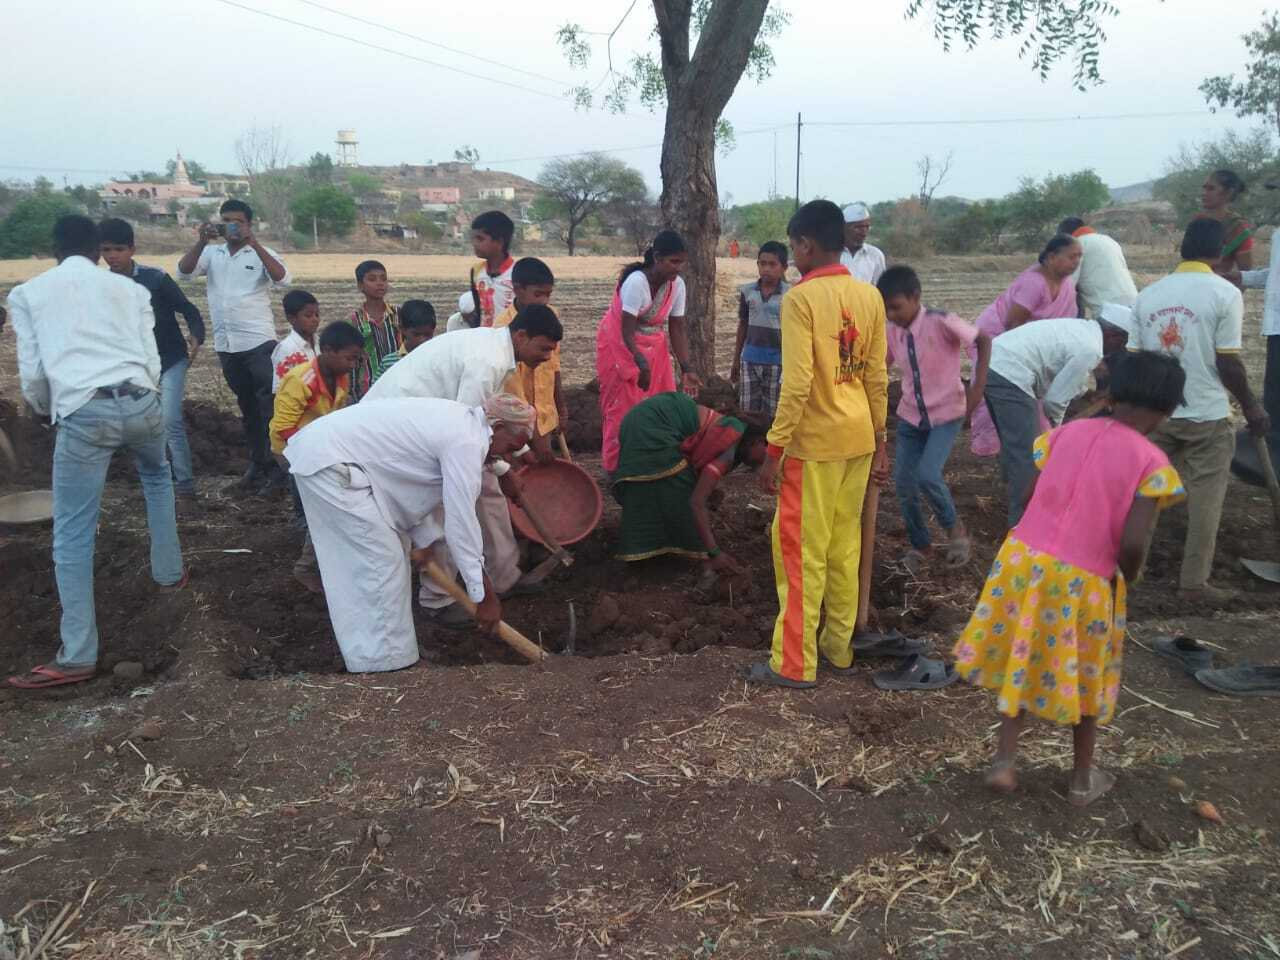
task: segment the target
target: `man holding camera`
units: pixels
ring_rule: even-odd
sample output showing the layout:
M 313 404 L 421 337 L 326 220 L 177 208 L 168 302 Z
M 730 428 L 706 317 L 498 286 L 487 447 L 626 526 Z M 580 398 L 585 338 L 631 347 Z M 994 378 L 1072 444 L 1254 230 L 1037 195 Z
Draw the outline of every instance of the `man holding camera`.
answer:
M 292 280 L 280 256 L 257 240 L 252 231 L 253 209 L 241 199 L 229 199 L 220 208 L 221 223 L 201 225 L 195 245 L 178 262 L 178 273 L 184 280 L 205 274 L 214 344 L 226 382 L 236 396 L 240 408 L 251 465 L 237 486 L 245 492 L 261 492 L 287 482 L 287 478 L 272 459 L 267 429 L 273 412 L 271 355 L 277 340 L 269 292 L 272 287 L 286 285 Z M 225 236 L 225 244 L 209 245 L 211 240 Z

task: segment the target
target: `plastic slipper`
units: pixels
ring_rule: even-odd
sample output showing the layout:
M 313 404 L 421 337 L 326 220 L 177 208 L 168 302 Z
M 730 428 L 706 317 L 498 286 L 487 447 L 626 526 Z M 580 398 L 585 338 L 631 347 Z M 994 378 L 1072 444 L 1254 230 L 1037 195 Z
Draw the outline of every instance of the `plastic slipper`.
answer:
M 27 674 L 8 678 L 9 685 L 21 689 L 39 689 L 77 683 L 89 680 L 95 676 L 96 670 L 92 668 L 74 671 L 65 671 L 46 665 L 36 665 Z
M 1209 689 L 1226 694 L 1240 696 L 1280 696 L 1280 666 L 1256 666 L 1243 665 L 1224 669 L 1204 669 L 1194 672 L 1195 679 Z
M 941 661 L 916 654 L 907 658 L 897 670 L 884 670 L 873 673 L 873 681 L 877 687 L 883 690 L 899 691 L 940 689 L 954 683 L 959 677 L 955 669 Z
M 1080 807 L 1087 806 L 1103 796 L 1114 786 L 1116 779 L 1114 775 L 1093 766 L 1090 770 L 1090 784 L 1087 790 L 1068 789 L 1068 800 L 1073 806 Z
M 927 648 L 926 641 L 907 637 L 896 629 L 882 632 L 868 631 L 854 634 L 853 647 L 855 655 L 871 657 L 907 657 L 924 652 Z
M 948 568 L 958 568 L 968 563 L 971 553 L 972 542 L 968 534 L 951 540 L 947 545 L 944 555 L 944 562 Z
M 1160 637 L 1155 639 L 1152 644 L 1154 652 L 1158 655 L 1179 663 L 1187 673 L 1194 675 L 1199 671 L 1212 669 L 1212 650 L 1198 643 L 1194 638 L 1186 636 L 1172 637 Z
M 817 686 L 816 681 L 799 681 L 788 678 L 773 671 L 768 663 L 760 662 L 753 665 L 744 671 L 745 678 L 748 682 L 765 685 L 769 685 L 791 689 L 811 689 Z
M 925 564 L 925 557 L 923 553 L 913 548 L 908 550 L 903 556 L 900 561 L 901 565 L 911 577 L 917 577 Z

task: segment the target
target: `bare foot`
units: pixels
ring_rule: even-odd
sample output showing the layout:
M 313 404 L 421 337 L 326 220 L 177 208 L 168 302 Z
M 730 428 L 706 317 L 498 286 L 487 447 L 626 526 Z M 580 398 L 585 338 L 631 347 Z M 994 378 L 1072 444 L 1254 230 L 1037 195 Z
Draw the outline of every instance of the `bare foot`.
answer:
M 1114 775 L 1094 767 L 1090 767 L 1083 778 L 1076 775 L 1072 775 L 1068 796 L 1069 801 L 1073 806 L 1085 807 L 1103 796 L 1114 786 L 1116 779 Z
M 1018 779 L 1012 761 L 995 761 L 987 771 L 984 779 L 987 787 L 995 792 L 1008 794 L 1014 792 L 1018 786 Z

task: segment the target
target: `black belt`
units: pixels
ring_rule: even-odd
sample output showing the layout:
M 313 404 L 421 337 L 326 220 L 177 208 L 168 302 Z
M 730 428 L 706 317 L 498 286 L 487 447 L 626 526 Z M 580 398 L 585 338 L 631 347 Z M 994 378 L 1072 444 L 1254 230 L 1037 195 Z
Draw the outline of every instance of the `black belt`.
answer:
M 114 386 L 97 388 L 94 395 L 96 399 L 118 399 L 122 398 L 139 399 L 152 391 L 127 383 Z

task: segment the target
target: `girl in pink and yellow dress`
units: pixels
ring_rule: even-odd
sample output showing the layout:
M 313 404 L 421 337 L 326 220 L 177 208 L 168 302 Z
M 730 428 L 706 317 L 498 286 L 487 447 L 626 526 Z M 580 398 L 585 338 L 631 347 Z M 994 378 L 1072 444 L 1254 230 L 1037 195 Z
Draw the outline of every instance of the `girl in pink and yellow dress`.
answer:
M 1146 352 L 1127 355 L 1112 378 L 1112 417 L 1076 420 L 1039 437 L 1034 448 L 1039 471 L 1024 517 L 1008 535 L 995 560 L 975 610 L 955 647 L 958 673 L 971 682 L 995 691 L 1000 722 L 997 751 L 986 782 L 1003 793 L 1018 786 L 1014 766 L 1018 737 L 1028 712 L 1074 729 L 1074 764 L 1067 798 L 1081 807 L 1105 794 L 1115 777 L 1093 766 L 1097 727 L 1112 718 L 1118 694 L 1126 623 L 1126 583 L 1137 577 L 1158 511 L 1184 497 L 1182 482 L 1163 453 L 1145 437 L 1181 404 L 1186 375 L 1175 359 Z

